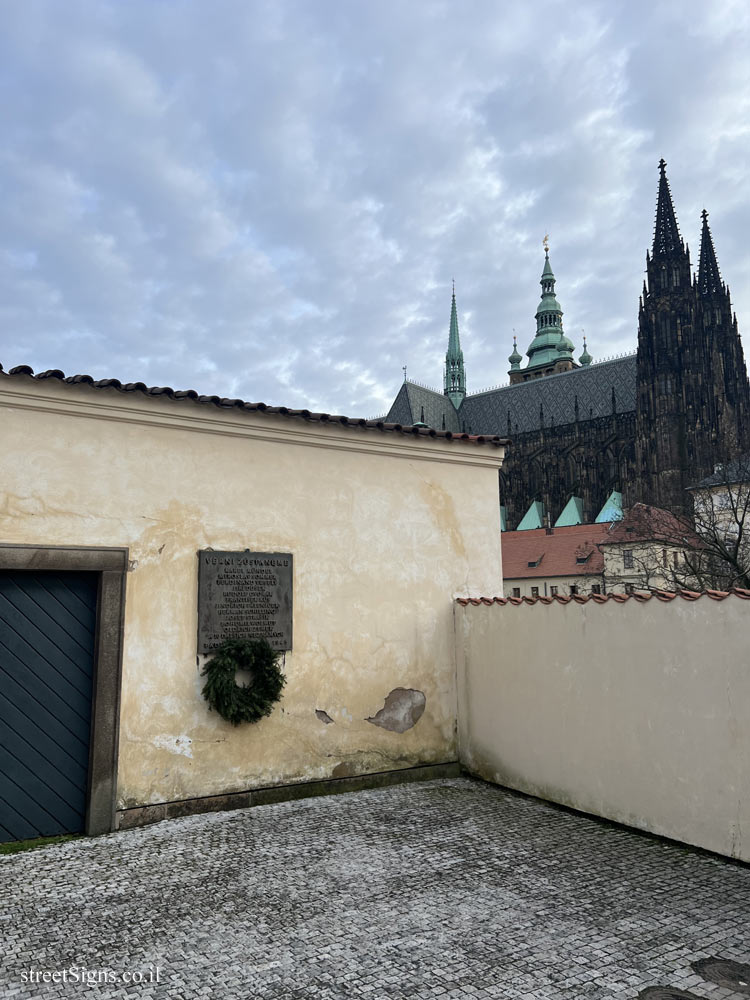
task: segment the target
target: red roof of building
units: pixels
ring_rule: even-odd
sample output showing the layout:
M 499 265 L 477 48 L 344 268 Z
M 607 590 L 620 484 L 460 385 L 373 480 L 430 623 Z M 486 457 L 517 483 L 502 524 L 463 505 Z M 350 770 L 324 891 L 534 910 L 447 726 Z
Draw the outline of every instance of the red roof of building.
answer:
M 657 542 L 676 545 L 695 544 L 698 540 L 693 527 L 687 519 L 680 518 L 668 511 L 660 508 L 641 503 L 636 503 L 626 511 L 623 519 L 610 524 L 603 540 L 604 544 L 636 542 Z
M 706 596 L 715 601 L 721 601 L 733 595 L 744 600 L 750 600 L 750 590 L 733 587 L 731 591 L 721 591 L 710 589 L 699 592 L 686 590 L 670 591 L 639 592 L 621 594 L 617 593 L 561 596 L 505 598 L 500 597 L 486 598 L 457 598 L 456 603 L 463 606 L 471 605 L 476 606 L 508 605 L 515 606 L 539 604 L 543 605 L 560 604 L 605 604 L 609 602 L 624 604 L 629 601 L 645 603 L 653 599 L 663 602 L 670 602 L 679 597 L 688 601 L 694 601 Z
M 609 523 L 603 523 L 503 532 L 501 538 L 504 579 L 537 578 L 589 575 L 602 575 L 604 567 L 603 555 L 598 546 L 608 535 Z
M 114 390 L 124 393 L 137 393 L 147 396 L 163 396 L 188 403 L 189 401 L 221 408 L 289 417 L 326 425 L 342 425 L 353 429 L 360 428 L 409 437 L 427 437 L 450 441 L 459 441 L 496 447 L 507 445 L 508 440 L 495 435 L 476 435 L 446 430 L 438 430 L 422 425 L 403 425 L 378 419 L 353 418 L 342 415 L 313 412 L 306 409 L 293 409 L 283 406 L 273 406 L 260 402 L 253 403 L 237 398 L 226 398 L 215 395 L 203 395 L 193 390 L 175 390 L 170 387 L 150 387 L 141 382 L 123 383 L 116 379 L 95 380 L 86 373 L 67 377 L 61 370 L 50 370 L 35 374 L 30 366 L 17 366 L 6 372 L 0 363 L 0 378 L 11 378 L 28 377 L 38 381 L 51 379 L 65 385 L 85 384 L 99 390 Z

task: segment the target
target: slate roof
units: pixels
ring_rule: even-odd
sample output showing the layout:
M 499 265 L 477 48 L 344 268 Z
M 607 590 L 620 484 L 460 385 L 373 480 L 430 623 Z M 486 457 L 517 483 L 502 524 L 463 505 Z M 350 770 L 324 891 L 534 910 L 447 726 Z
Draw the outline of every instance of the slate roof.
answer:
M 460 426 L 472 433 L 500 433 L 508 436 L 574 422 L 576 418 L 576 400 L 578 405 L 578 420 L 587 420 L 619 413 L 634 411 L 636 407 L 636 355 L 632 354 L 565 372 L 466 396 L 459 412 Z
M 444 429 L 456 433 L 461 431 L 461 424 L 458 413 L 450 400 L 445 394 L 406 380 L 402 385 L 392 406 L 386 417 L 387 421 L 392 421 L 405 425 L 410 425 L 423 421 L 430 427 L 440 430 Z
M 445 429 L 457 432 L 465 429 L 470 434 L 498 434 L 507 436 L 575 422 L 577 401 L 579 421 L 612 415 L 613 409 L 618 413 L 635 411 L 636 405 L 636 355 L 632 354 L 553 375 L 466 396 L 457 413 L 445 394 L 410 381 L 403 383 L 385 420 L 406 424 L 419 422 L 424 411 L 424 422 L 437 429 Z
M 411 418 L 407 421 L 355 418 L 281 406 L 271 406 L 262 402 L 248 402 L 241 399 L 198 394 L 195 390 L 175 390 L 169 387 L 150 387 L 141 382 L 123 384 L 118 379 L 106 379 L 96 380 L 87 374 L 67 376 L 60 370 L 50 370 L 36 374 L 30 366 L 17 366 L 6 372 L 0 364 L 0 378 L 30 378 L 37 381 L 52 379 L 66 385 L 85 384 L 100 390 L 113 390 L 125 393 L 139 393 L 147 397 L 166 396 L 175 400 L 193 402 L 225 409 L 237 409 L 298 419 L 325 424 L 334 424 L 413 437 L 418 436 L 468 442 L 480 445 L 502 446 L 508 442 L 499 436 L 463 433 L 457 428 L 444 430 L 431 427 L 415 427 Z M 450 402 L 443 396 L 448 406 L 452 409 Z
M 603 555 L 597 546 L 606 537 L 608 525 L 584 524 L 551 529 L 549 534 L 545 528 L 519 531 L 504 532 L 501 536 L 503 579 L 523 579 L 576 576 L 601 575 L 604 569 Z M 585 558 L 585 563 L 576 562 L 580 558 Z M 528 565 L 535 561 L 535 566 Z
M 722 466 L 717 466 L 715 472 L 688 489 L 692 490 L 710 487 L 750 482 L 750 454 L 747 454 Z

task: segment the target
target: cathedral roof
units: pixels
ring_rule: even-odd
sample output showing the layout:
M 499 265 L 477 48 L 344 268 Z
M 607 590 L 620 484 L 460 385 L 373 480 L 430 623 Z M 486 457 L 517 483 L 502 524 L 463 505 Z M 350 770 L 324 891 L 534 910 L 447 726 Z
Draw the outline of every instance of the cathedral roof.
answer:
M 387 416 L 387 422 L 410 426 L 421 422 L 434 429 L 455 432 L 460 432 L 462 428 L 458 414 L 453 404 L 445 394 L 410 381 L 405 380 Z
M 460 427 L 471 433 L 499 433 L 510 436 L 549 427 L 608 416 L 615 412 L 620 413 L 634 411 L 636 406 L 636 355 L 632 354 L 580 368 L 467 396 L 459 411 Z

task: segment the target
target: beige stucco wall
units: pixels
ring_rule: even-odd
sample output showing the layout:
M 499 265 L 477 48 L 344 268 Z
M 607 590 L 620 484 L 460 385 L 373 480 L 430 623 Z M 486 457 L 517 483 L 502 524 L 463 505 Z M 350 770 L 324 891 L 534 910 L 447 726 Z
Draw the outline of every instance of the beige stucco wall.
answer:
M 604 558 L 604 577 L 607 593 L 625 593 L 628 585 L 635 590 L 673 590 L 689 581 L 680 584 L 675 582 L 675 577 L 685 579 L 684 551 L 681 547 L 659 541 L 655 542 L 608 543 L 601 546 Z M 632 567 L 626 569 L 623 556 L 627 550 L 632 554 Z M 666 552 L 666 566 L 663 560 Z
M 747 651 L 750 632 L 750 602 L 734 597 L 718 602 L 706 596 L 692 603 L 683 599 L 557 605 L 456 605 L 460 748 L 462 763 L 486 779 L 645 830 L 750 861 L 750 674 Z
M 132 566 L 127 583 L 118 794 L 120 808 L 289 782 L 376 771 L 455 759 L 456 702 L 452 598 L 494 590 L 501 578 L 497 473 L 503 449 L 347 428 L 107 390 L 14 378 L 0 381 L 0 543 L 129 547 Z M 294 650 L 285 657 L 287 688 L 272 717 L 236 729 L 209 711 L 202 697 L 196 646 L 197 612 L 197 550 L 207 548 L 291 552 L 294 557 Z M 426 712 L 413 728 L 399 735 L 364 721 L 381 709 L 388 692 L 400 686 L 425 693 Z M 314 713 L 325 710 L 335 723 L 323 724 Z

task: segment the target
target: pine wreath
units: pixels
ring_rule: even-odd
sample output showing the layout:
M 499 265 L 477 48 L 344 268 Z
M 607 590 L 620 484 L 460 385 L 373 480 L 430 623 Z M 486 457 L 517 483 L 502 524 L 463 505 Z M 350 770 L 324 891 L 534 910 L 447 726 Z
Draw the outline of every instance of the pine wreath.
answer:
M 280 698 L 286 680 L 278 665 L 280 652 L 273 650 L 265 638 L 229 639 L 221 644 L 202 670 L 202 675 L 207 677 L 202 693 L 209 706 L 234 725 L 244 722 L 255 722 L 271 714 L 274 705 Z M 252 682 L 248 685 L 237 685 L 235 675 L 238 670 L 251 672 Z

